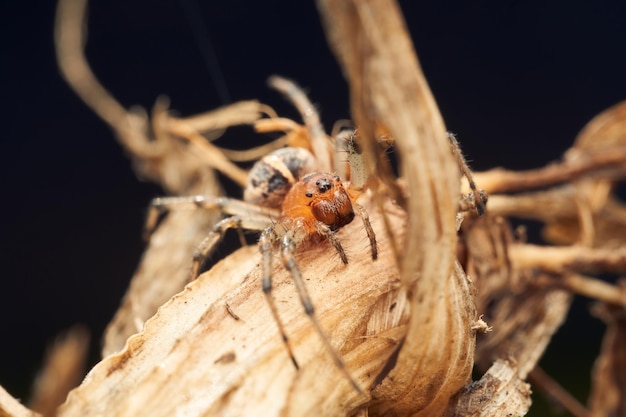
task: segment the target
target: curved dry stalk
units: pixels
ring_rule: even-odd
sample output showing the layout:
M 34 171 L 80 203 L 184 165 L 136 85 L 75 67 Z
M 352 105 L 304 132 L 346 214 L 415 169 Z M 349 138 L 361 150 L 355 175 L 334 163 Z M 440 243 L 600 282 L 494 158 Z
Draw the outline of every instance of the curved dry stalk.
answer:
M 566 391 L 555 381 L 538 366 L 529 373 L 529 379 L 533 385 L 543 392 L 554 402 L 560 404 L 563 408 L 571 413 L 575 417 L 591 417 L 590 412 L 575 398 L 571 394 Z
M 284 136 L 271 142 L 252 148 L 244 150 L 234 150 L 232 149 L 220 148 L 221 152 L 229 159 L 236 162 L 246 162 L 258 160 L 272 152 L 283 147 L 288 146 L 288 142 Z
M 134 132 L 130 125 L 128 118 L 128 113 L 99 82 L 88 64 L 84 54 L 85 40 L 84 26 L 87 2 L 79 1 L 61 1 L 58 5 L 55 24 L 55 44 L 57 56 L 57 60 L 63 76 L 76 93 L 95 113 L 111 126 L 118 128 L 121 133 Z M 138 153 L 142 153 L 144 146 L 140 141 L 129 140 L 129 146 Z
M 594 366 L 592 378 L 593 385 L 589 400 L 590 415 L 593 417 L 614 416 L 624 415 L 626 411 L 626 362 L 624 353 L 626 349 L 626 315 L 623 307 L 619 307 L 602 304 L 595 307 L 593 312 L 607 324 L 607 330 L 602 342 L 600 354 Z M 621 284 L 622 288 L 626 288 L 626 281 L 622 280 Z
M 188 145 L 173 138 L 167 127 L 171 121 L 175 127 L 184 126 L 184 131 L 194 130 L 221 129 L 236 124 L 252 124 L 268 110 L 266 106 L 254 101 L 237 103 L 215 111 L 180 120 L 168 118 L 165 101 L 157 101 L 152 122 L 153 140 L 149 135 L 149 123 L 145 113 L 126 111 L 98 81 L 89 67 L 84 54 L 85 39 L 84 29 L 86 0 L 63 0 L 59 2 L 55 26 L 55 41 L 59 66 L 68 83 L 74 90 L 115 132 L 119 141 L 133 159 L 135 169 L 140 177 L 159 183 L 169 194 L 180 195 L 205 194 L 217 196 L 220 192 L 219 185 L 207 159 L 200 156 L 210 144 L 198 140 L 192 151 Z M 216 213 L 195 211 L 175 213 L 168 217 L 152 240 L 140 264 L 119 310 L 106 330 L 103 351 L 105 356 L 122 348 L 127 338 L 141 329 L 145 320 L 152 316 L 160 306 L 174 294 L 180 291 L 188 280 L 189 256 L 218 217 Z M 223 159 L 223 169 L 234 173 L 241 184 L 246 173 Z
M 374 392 L 375 400 L 373 411 L 378 414 L 439 415 L 446 409 L 449 399 L 469 380 L 473 362 L 474 332 L 470 327 L 476 318 L 471 286 L 454 272 L 456 237 L 455 216 L 460 187 L 459 170 L 450 152 L 445 126 L 421 71 L 397 4 L 392 1 L 320 1 L 319 5 L 329 41 L 341 64 L 350 86 L 353 117 L 363 141 L 366 162 L 370 168 L 375 167 L 375 135 L 381 128 L 395 138 L 401 160 L 401 172 L 407 183 L 408 238 L 401 261 L 401 276 L 410 301 L 411 319 L 408 332 L 394 368 Z
M 47 353 L 44 367 L 37 377 L 34 386 L 34 391 L 28 406 L 45 417 L 55 416 L 57 407 L 64 402 L 70 390 L 79 384 L 84 375 L 89 345 L 89 331 L 82 326 L 74 326 L 65 333 L 59 336 Z
M 42 417 L 41 414 L 35 412 L 30 410 L 26 407 L 19 401 L 11 396 L 5 389 L 0 386 L 0 416 L 5 417 Z
M 474 174 L 475 181 L 488 193 L 497 193 L 512 192 L 535 189 L 562 184 L 586 176 L 593 176 L 597 178 L 611 178 L 622 177 L 626 175 L 626 169 L 624 165 L 626 161 L 626 145 L 620 145 L 607 149 L 603 149 L 583 154 L 574 160 L 568 160 L 532 170 L 522 171 L 512 171 L 499 168 Z
M 207 141 L 206 138 L 199 133 L 194 128 L 183 121 L 174 119 L 166 122 L 167 130 L 173 135 L 184 138 L 192 144 L 195 153 L 206 161 L 208 166 L 221 172 L 242 187 L 246 187 L 248 174 L 247 172 L 231 162 L 218 147 Z M 216 114 L 216 119 L 222 115 Z M 258 112 L 254 117 L 259 117 Z
M 174 124 L 182 124 L 187 128 L 200 133 L 203 133 L 222 130 L 228 127 L 243 124 L 253 124 L 260 119 L 263 114 L 273 117 L 277 117 L 276 112 L 269 106 L 253 100 L 238 102 L 213 110 L 191 116 L 183 117 L 170 117 L 170 122 Z
M 609 304 L 617 306 L 622 306 L 626 307 L 626 288 L 622 288 L 597 279 L 579 274 L 569 272 L 562 275 L 552 276 L 546 275 L 537 279 L 537 284 L 544 285 L 555 286 L 566 289 L 575 294 L 580 295 Z

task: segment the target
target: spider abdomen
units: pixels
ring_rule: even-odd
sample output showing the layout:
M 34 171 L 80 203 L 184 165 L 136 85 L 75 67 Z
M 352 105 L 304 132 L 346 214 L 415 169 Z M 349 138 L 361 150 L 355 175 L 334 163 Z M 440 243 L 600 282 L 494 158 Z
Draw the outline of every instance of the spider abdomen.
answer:
M 266 207 L 279 208 L 289 190 L 304 174 L 314 171 L 316 163 L 313 155 L 308 151 L 302 148 L 287 147 L 276 150 L 255 163 L 248 176 L 248 183 L 244 192 L 244 200 L 248 202 Z

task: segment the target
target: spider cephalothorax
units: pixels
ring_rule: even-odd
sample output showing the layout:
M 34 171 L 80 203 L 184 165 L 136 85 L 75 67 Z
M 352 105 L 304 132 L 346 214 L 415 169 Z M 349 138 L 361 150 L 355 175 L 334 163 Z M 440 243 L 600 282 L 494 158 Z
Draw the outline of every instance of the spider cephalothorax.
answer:
M 316 223 L 320 222 L 330 228 L 331 231 L 335 231 L 351 222 L 355 215 L 351 201 L 339 177 L 330 174 L 320 173 L 310 173 L 297 182 L 286 195 L 282 205 L 282 214 L 286 217 L 301 217 L 305 222 L 305 226 L 311 234 L 317 230 Z

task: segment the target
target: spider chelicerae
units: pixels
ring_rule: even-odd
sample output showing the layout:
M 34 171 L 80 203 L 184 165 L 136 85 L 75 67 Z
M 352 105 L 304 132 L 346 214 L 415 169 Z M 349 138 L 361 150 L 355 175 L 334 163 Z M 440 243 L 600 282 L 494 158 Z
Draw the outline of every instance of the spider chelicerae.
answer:
M 258 243 L 261 256 L 262 288 L 294 366 L 299 367 L 272 296 L 272 262 L 275 251 L 279 251 L 284 268 L 290 272 L 304 310 L 336 364 L 347 377 L 357 391 L 363 392 L 347 370 L 341 357 L 331 344 L 329 338 L 319 323 L 295 256 L 298 248 L 328 240 L 336 251 L 343 264 L 348 264 L 348 257 L 336 233 L 342 227 L 352 222 L 356 216 L 361 218 L 370 243 L 372 260 L 379 256 L 376 238 L 365 209 L 356 202 L 361 190 L 353 189 L 331 170 L 331 160 L 334 153 L 332 142 L 323 130 L 317 114 L 306 96 L 294 82 L 278 77 L 271 77 L 270 84 L 291 99 L 303 115 L 313 153 L 303 148 L 287 147 L 273 151 L 255 163 L 249 174 L 243 201 L 232 198 L 200 195 L 156 198 L 151 203 L 146 223 L 146 230 L 149 235 L 164 212 L 180 209 L 193 208 L 217 210 L 228 216 L 219 221 L 198 247 L 193 257 L 190 279 L 194 280 L 198 276 L 201 266 L 214 250 L 228 229 L 247 230 L 260 232 Z M 354 161 L 358 161 L 358 150 L 353 140 L 340 139 L 343 156 L 334 159 L 345 165 L 345 152 L 349 153 Z

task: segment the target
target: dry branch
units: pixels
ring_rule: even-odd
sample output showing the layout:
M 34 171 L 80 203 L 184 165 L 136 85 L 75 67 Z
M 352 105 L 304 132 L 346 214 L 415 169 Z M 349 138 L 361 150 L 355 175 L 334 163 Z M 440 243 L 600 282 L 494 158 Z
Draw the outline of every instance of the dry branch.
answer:
M 35 412 L 30 410 L 13 397 L 0 386 L 0 417 L 41 417 L 41 415 Z
M 89 332 L 82 326 L 75 326 L 62 335 L 58 337 L 54 344 L 49 350 L 42 370 L 35 380 L 34 392 L 28 406 L 45 417 L 50 417 L 54 416 L 59 405 L 64 402 L 70 390 L 74 388 L 81 380 L 84 375 L 89 343 Z
M 530 407 L 530 386 L 520 378 L 515 362 L 510 360 L 497 360 L 489 369 L 481 379 L 470 384 L 461 392 L 455 402 L 446 415 L 448 416 L 469 417 L 477 416 L 486 417 L 509 416 L 524 416 Z
M 215 130 L 219 131 L 236 124 L 253 124 L 268 108 L 255 101 L 237 103 L 215 111 L 184 119 L 171 119 L 168 115 L 165 101 L 160 99 L 155 106 L 152 123 L 143 112 L 126 110 L 98 81 L 87 62 L 84 53 L 86 42 L 84 28 L 86 0 L 59 1 L 56 22 L 55 39 L 59 66 L 68 83 L 87 105 L 113 129 L 120 143 L 129 153 L 139 177 L 157 182 L 169 193 L 175 195 L 192 195 L 196 194 L 217 195 L 221 192 L 212 168 L 221 170 L 241 183 L 245 181 L 245 173 L 224 158 L 206 156 L 214 147 L 206 141 L 199 140 L 200 133 Z M 120 308 L 105 332 L 103 351 L 103 357 L 120 350 L 129 336 L 141 330 L 144 322 L 156 312 L 157 308 L 182 289 L 188 280 L 190 255 L 218 218 L 216 214 L 199 211 L 174 213 L 166 219 L 151 240 Z M 176 136 L 193 140 L 190 145 Z
M 595 309 L 595 314 L 601 318 L 607 325 L 607 330 L 603 340 L 600 355 L 595 364 L 592 377 L 593 387 L 589 400 L 590 416 L 594 417 L 615 416 L 626 416 L 626 310 L 622 307 L 616 307 L 609 304 L 600 304 Z M 622 288 L 626 288 L 626 283 L 622 280 L 621 284 Z
M 409 217 L 407 228 L 408 238 L 401 257 L 401 276 L 409 297 L 411 316 L 408 332 L 394 368 L 373 392 L 374 402 L 371 411 L 376 414 L 435 415 L 443 413 L 451 396 L 468 382 L 472 368 L 475 334 L 471 327 L 476 318 L 472 289 L 463 278 L 454 279 L 456 232 L 455 216 L 460 186 L 459 169 L 451 153 L 443 120 L 422 73 L 398 6 L 394 1 L 318 1 L 329 42 L 342 66 L 350 87 L 352 116 L 370 156 L 375 154 L 374 135 L 382 129 L 395 139 L 401 161 L 401 173 L 406 181 L 408 191 L 407 210 Z M 370 170 L 381 164 L 372 157 L 369 162 Z

